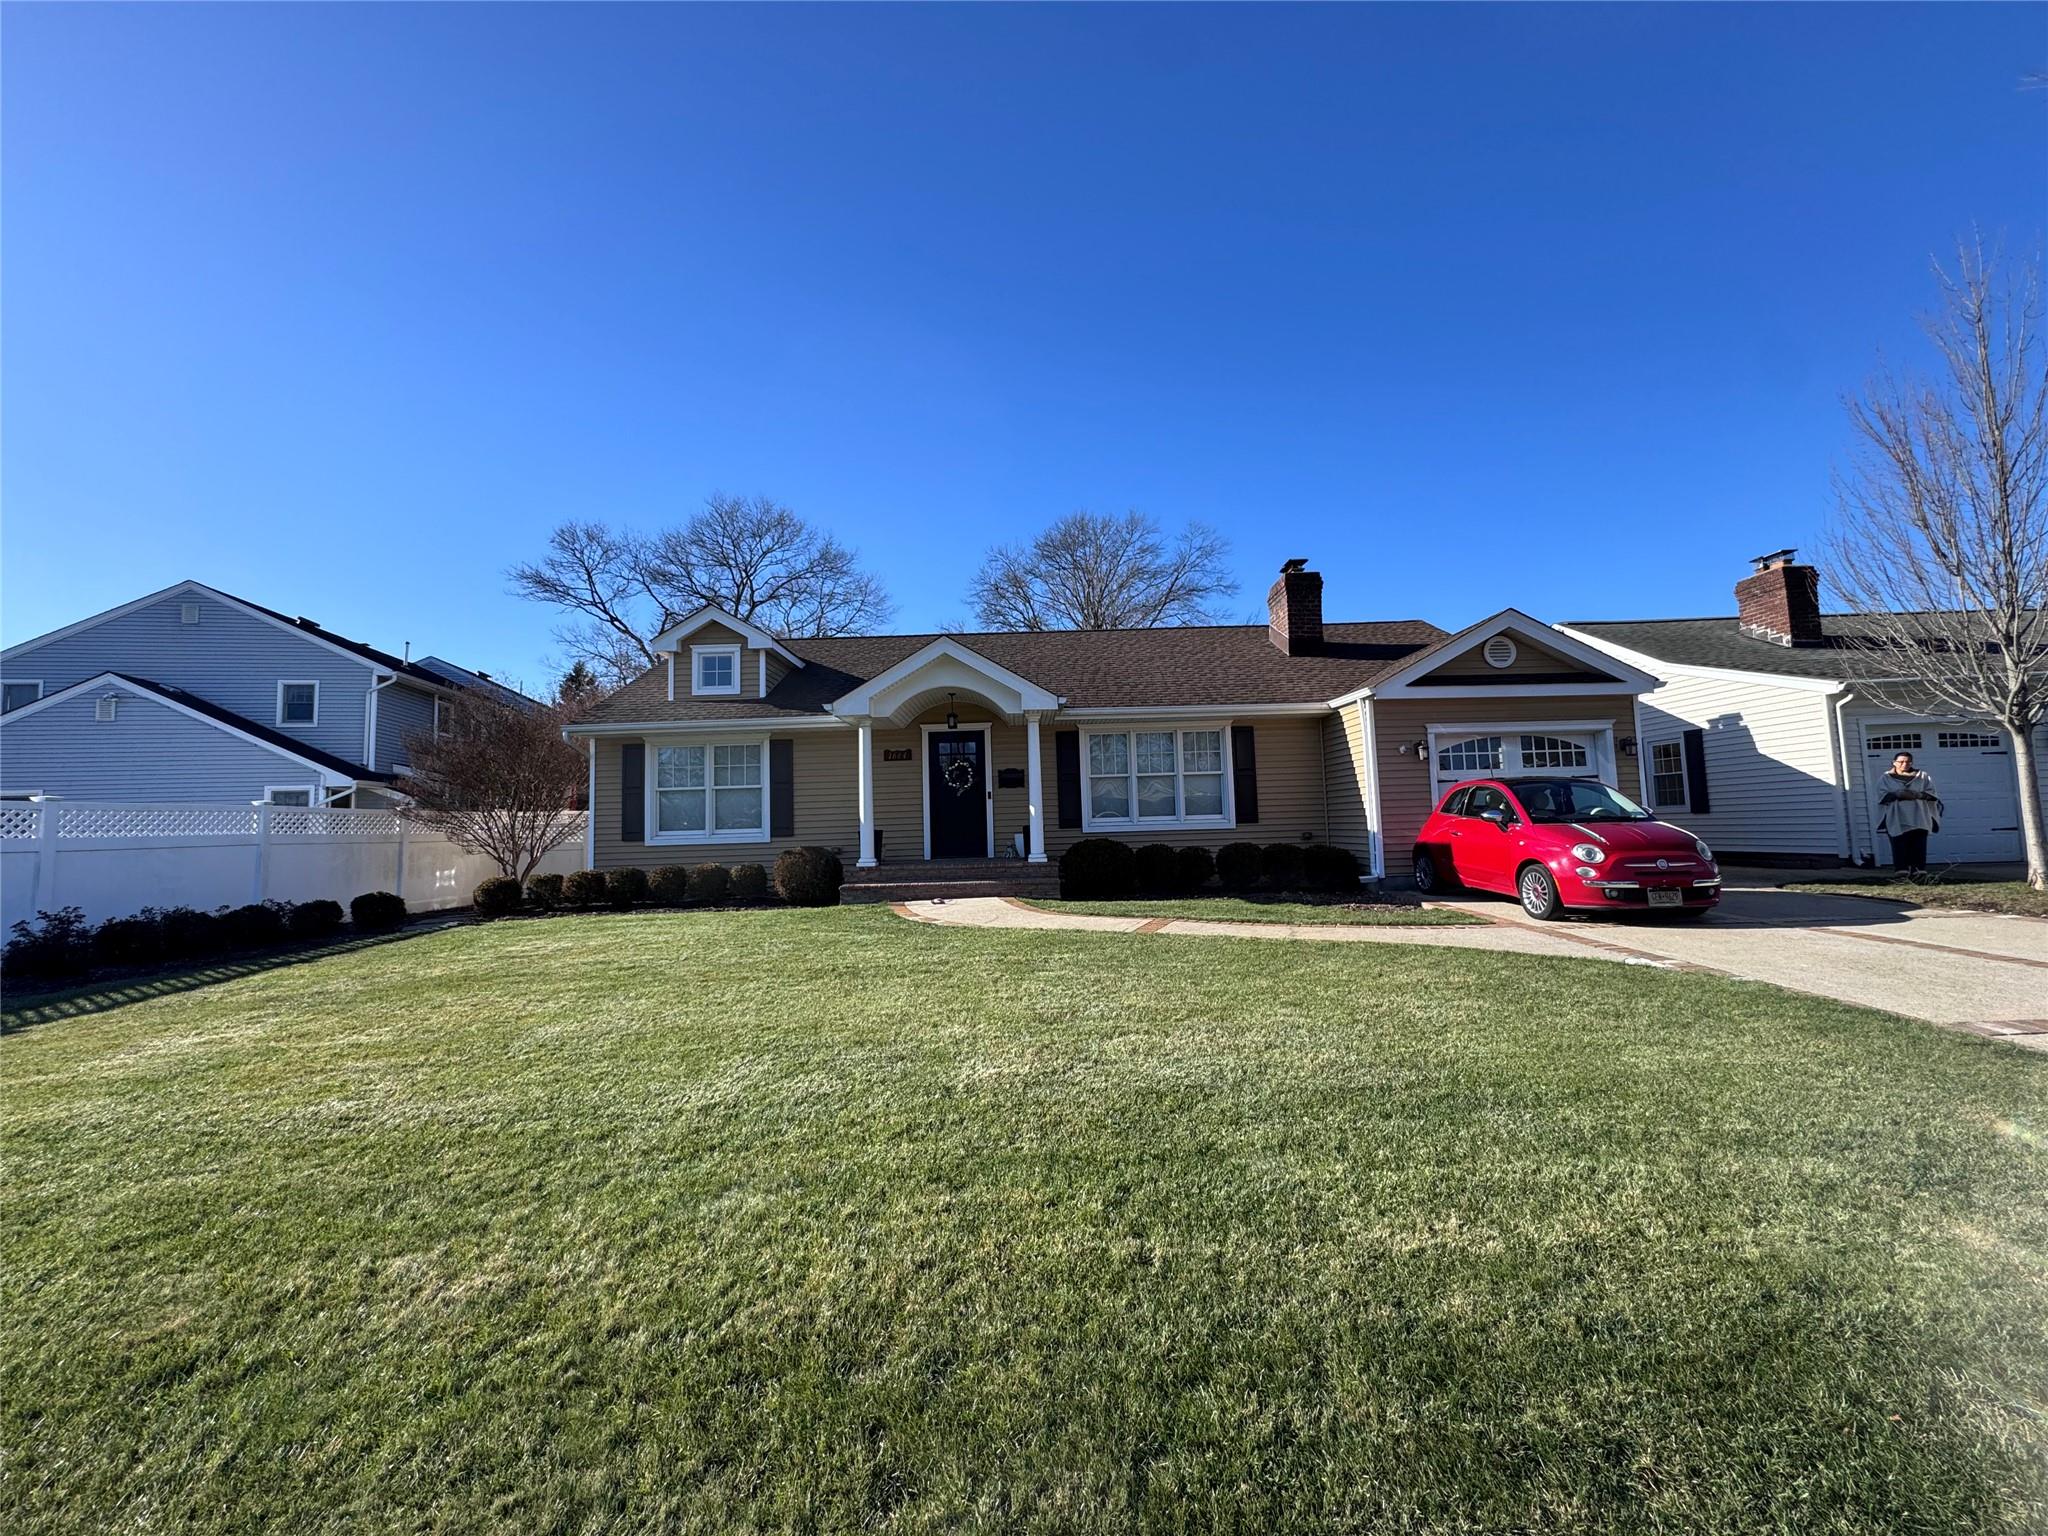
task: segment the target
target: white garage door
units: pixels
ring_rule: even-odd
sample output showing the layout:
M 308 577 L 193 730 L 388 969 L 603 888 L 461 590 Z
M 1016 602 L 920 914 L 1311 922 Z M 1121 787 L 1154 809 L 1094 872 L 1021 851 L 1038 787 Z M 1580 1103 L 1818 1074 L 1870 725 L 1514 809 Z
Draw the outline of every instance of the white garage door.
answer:
M 1945 808 L 1940 829 L 1929 838 L 1929 864 L 2015 860 L 2022 857 L 2016 787 L 2009 744 L 2002 733 L 1987 728 L 1919 724 L 1866 722 L 1863 728 L 1865 747 L 1865 779 L 1873 831 L 1878 823 L 1883 778 L 1893 756 L 1901 750 L 1913 753 L 1917 766 L 1930 774 Z M 1888 839 L 1876 832 L 1873 838 L 1880 863 L 1890 863 Z
M 1432 732 L 1432 804 L 1452 785 L 1471 779 L 1546 773 L 1582 776 L 1602 775 L 1605 768 L 1601 733 L 1531 730 L 1500 726 L 1483 733 L 1438 730 Z

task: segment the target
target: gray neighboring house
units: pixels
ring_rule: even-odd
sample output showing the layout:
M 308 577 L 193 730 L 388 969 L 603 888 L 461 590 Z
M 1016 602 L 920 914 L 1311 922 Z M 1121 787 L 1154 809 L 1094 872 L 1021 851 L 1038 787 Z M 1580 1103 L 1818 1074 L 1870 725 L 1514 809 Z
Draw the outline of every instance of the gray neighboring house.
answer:
M 406 770 L 406 740 L 438 728 L 449 702 L 476 688 L 520 698 L 485 676 L 430 657 L 415 663 L 196 581 L 186 581 L 0 651 L 0 796 L 136 802 L 246 802 L 363 807 L 393 803 L 392 782 Z
M 1903 711 L 1858 693 L 1853 674 L 1871 655 L 1868 635 L 1856 617 L 1821 613 L 1817 572 L 1788 549 L 1761 556 L 1734 590 L 1738 612 L 1728 616 L 1570 623 L 1559 628 L 1659 680 L 1638 702 L 1636 732 L 1647 805 L 1680 817 L 1725 859 L 1803 865 L 1890 864 L 1889 841 L 1878 831 L 1877 784 L 1894 753 L 1905 749 L 1933 776 L 1946 809 L 1941 829 L 1929 840 L 1930 861 L 1997 862 L 2024 858 L 2011 741 L 1995 724 Z M 2048 789 L 2048 731 L 2036 751 Z

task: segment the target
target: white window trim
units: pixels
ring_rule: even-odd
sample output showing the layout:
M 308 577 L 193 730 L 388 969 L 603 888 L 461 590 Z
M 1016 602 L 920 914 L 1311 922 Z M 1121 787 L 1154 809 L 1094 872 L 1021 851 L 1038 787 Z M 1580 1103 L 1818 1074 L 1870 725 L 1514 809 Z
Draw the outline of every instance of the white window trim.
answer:
M 0 679 L 0 684 L 10 687 L 33 685 L 37 690 L 35 698 L 15 708 L 25 708 L 42 700 L 46 690 L 44 680 L 39 678 L 28 678 L 6 677 Z
M 771 756 L 768 736 L 691 736 L 685 738 L 645 739 L 642 770 L 644 808 L 643 833 L 646 844 L 656 846 L 732 844 L 758 844 L 768 841 L 772 822 Z M 751 745 L 759 747 L 761 768 L 761 821 L 756 828 L 716 830 L 709 825 L 714 815 L 711 796 L 714 749 L 719 746 Z M 707 829 L 703 831 L 658 831 L 658 752 L 662 748 L 698 747 L 705 751 Z
M 270 785 L 264 786 L 263 803 L 273 805 L 280 804 L 274 797 L 281 791 L 293 793 L 303 793 L 307 795 L 306 808 L 318 807 L 322 802 L 320 786 L 301 783 Z
M 991 722 L 966 722 L 956 727 L 927 723 L 921 727 L 919 771 L 921 790 L 923 856 L 926 861 L 933 859 L 931 829 L 931 766 L 933 759 L 931 736 L 935 733 L 979 733 L 983 736 L 982 763 L 984 773 L 985 833 L 986 857 L 996 857 L 994 803 L 993 731 Z
M 1646 792 L 1643 798 L 1644 805 L 1654 813 L 1664 809 L 1688 810 L 1691 802 L 1690 785 L 1682 736 L 1668 738 L 1648 743 L 1639 759 Z M 1676 747 L 1678 754 L 1678 771 L 1681 783 L 1679 798 L 1668 805 L 1658 799 L 1655 786 L 1659 773 L 1655 765 L 1655 754 L 1658 747 Z
M 450 708 L 449 701 L 437 695 L 433 700 L 433 733 L 436 740 L 444 739 L 452 733 L 443 718 Z
M 742 647 L 736 643 L 694 645 L 691 648 L 691 674 L 692 694 L 699 696 L 738 696 L 742 691 L 741 671 Z M 733 683 L 727 687 L 707 687 L 702 682 L 702 665 L 704 657 L 719 655 L 731 657 Z
M 1081 729 L 1080 756 L 1083 830 L 1132 832 L 1171 828 L 1229 829 L 1236 827 L 1234 763 L 1230 721 L 1167 720 L 1118 722 L 1118 729 Z M 1135 734 L 1148 731 L 1172 732 L 1175 736 L 1175 817 L 1137 817 Z M 1216 816 L 1187 816 L 1183 809 L 1185 771 L 1183 767 L 1182 734 L 1191 731 L 1210 731 L 1220 734 L 1223 784 L 1223 814 Z M 1128 767 L 1125 776 L 1133 814 L 1125 817 L 1097 817 L 1093 810 L 1090 738 L 1099 735 L 1131 738 L 1127 753 Z
M 1566 770 L 1523 770 L 1504 766 L 1492 774 L 1445 776 L 1438 763 L 1440 739 L 1473 736 L 1497 736 L 1503 739 L 1504 760 L 1510 739 L 1524 734 L 1550 736 L 1590 736 L 1589 773 L 1578 776 L 1594 776 L 1626 796 L 1627 790 L 1621 785 L 1612 721 L 1576 720 L 1572 721 L 1507 721 L 1472 723 L 1428 724 L 1425 729 L 1431 805 L 1440 804 L 1446 789 L 1471 777 L 1506 777 L 1523 771 L 1539 776 L 1551 773 L 1570 775 Z
M 281 679 L 277 685 L 275 724 L 281 728 L 297 727 L 307 729 L 316 728 L 319 723 L 319 682 L 315 679 Z M 287 720 L 285 713 L 285 690 L 291 687 L 310 687 L 313 691 L 313 714 L 311 720 L 299 721 Z

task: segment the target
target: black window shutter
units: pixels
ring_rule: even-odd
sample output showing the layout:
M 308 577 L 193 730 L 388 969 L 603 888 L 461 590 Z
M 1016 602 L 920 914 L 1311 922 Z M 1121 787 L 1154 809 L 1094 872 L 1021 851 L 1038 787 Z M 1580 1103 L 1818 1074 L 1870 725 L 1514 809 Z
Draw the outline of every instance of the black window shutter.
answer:
M 627 843 L 645 843 L 645 748 L 643 743 L 634 742 L 622 745 L 620 775 L 620 839 Z
M 1055 731 L 1057 823 L 1060 828 L 1077 828 L 1083 826 L 1079 734 L 1076 730 Z
M 769 745 L 770 809 L 770 836 L 773 840 L 794 838 L 793 740 L 786 738 L 771 738 Z
M 1259 820 L 1259 810 L 1254 729 L 1248 725 L 1234 725 L 1231 729 L 1231 741 L 1236 817 L 1238 824 L 1256 824 Z
M 1696 814 L 1706 814 L 1711 807 L 1704 752 L 1704 732 L 1700 729 L 1687 729 L 1682 732 L 1682 753 L 1689 795 L 1689 810 Z

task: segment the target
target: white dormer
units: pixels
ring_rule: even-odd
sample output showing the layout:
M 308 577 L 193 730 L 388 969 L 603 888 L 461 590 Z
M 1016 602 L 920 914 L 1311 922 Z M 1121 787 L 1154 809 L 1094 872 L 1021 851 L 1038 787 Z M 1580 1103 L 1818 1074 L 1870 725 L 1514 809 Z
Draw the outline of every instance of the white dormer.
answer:
M 657 653 L 667 653 L 669 695 L 705 697 L 737 697 L 743 693 L 747 649 L 755 651 L 759 690 L 764 695 L 770 687 L 769 656 L 777 658 L 776 676 L 789 669 L 804 667 L 804 661 L 768 632 L 717 605 L 707 605 L 662 631 L 651 644 Z M 708 628 L 721 632 L 696 643 L 688 643 Z M 687 657 L 687 669 L 677 666 L 682 657 Z

